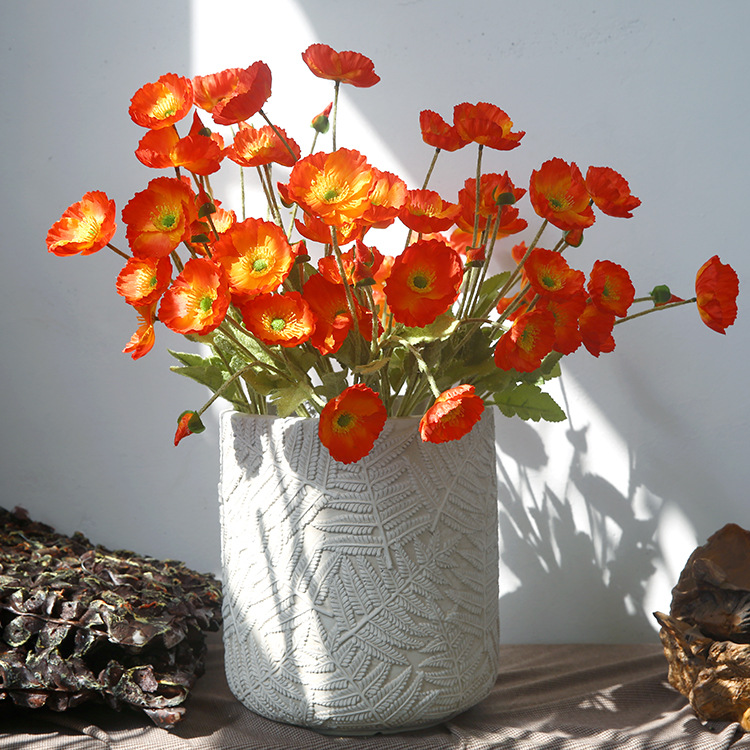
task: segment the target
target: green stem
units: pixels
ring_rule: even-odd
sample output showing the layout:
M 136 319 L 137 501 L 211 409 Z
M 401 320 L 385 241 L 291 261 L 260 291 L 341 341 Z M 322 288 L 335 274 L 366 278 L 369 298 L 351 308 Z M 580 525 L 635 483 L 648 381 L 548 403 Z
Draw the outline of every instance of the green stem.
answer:
M 332 150 L 336 152 L 337 146 L 337 120 L 338 98 L 340 85 L 340 81 L 336 80 L 334 86 L 334 96 L 332 112 Z
M 436 148 L 434 153 L 430 164 L 423 184 L 421 189 L 426 189 L 430 179 L 440 153 L 442 149 Z
M 295 162 L 297 161 L 297 157 L 285 137 L 281 133 L 277 127 L 273 124 L 261 108 L 258 112 L 261 116 L 271 128 L 273 131 L 282 142 L 287 150 L 290 154 Z
M 616 325 L 662 310 L 678 307 L 689 304 L 693 304 L 697 302 L 697 297 L 692 298 L 687 300 L 683 300 L 671 303 L 655 306 L 646 310 L 636 313 L 620 319 L 616 320 L 614 325 Z
M 110 243 L 106 243 L 108 244 L 106 246 L 116 253 L 118 255 L 128 260 L 130 259 L 130 256 L 125 253 Z

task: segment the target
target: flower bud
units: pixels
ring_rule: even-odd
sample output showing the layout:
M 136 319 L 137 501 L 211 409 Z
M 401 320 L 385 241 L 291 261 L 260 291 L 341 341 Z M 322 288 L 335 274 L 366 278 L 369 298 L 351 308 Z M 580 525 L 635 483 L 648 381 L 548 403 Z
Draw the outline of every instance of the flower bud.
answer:
M 330 121 L 329 123 L 329 117 L 332 107 L 332 102 L 320 113 L 313 118 L 311 125 L 317 132 L 323 134 L 329 130 Z

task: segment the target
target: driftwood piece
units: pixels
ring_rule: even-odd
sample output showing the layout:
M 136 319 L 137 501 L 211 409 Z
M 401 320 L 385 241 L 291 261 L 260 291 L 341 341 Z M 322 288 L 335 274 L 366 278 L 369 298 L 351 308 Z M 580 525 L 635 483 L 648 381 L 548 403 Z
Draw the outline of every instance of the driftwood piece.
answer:
M 746 731 L 750 731 L 750 532 L 730 523 L 712 535 L 705 544 L 691 554 L 672 593 L 672 603 L 669 615 L 658 612 L 654 614 L 661 627 L 660 636 L 669 666 L 669 683 L 687 697 L 701 720 L 738 721 Z

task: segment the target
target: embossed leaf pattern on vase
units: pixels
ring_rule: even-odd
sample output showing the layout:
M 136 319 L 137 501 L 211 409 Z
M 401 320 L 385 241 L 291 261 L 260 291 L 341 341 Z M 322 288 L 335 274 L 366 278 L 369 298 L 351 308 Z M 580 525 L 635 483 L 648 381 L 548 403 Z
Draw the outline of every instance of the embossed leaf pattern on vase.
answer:
M 430 725 L 471 706 L 487 695 L 497 675 L 498 616 L 496 479 L 493 420 L 487 415 L 463 440 L 439 445 L 421 442 L 414 418 L 389 419 L 372 453 L 355 465 L 336 463 L 318 441 L 316 420 L 267 418 L 227 412 L 222 418 L 222 530 L 226 661 L 230 688 L 248 708 L 270 718 L 312 727 L 352 733 Z

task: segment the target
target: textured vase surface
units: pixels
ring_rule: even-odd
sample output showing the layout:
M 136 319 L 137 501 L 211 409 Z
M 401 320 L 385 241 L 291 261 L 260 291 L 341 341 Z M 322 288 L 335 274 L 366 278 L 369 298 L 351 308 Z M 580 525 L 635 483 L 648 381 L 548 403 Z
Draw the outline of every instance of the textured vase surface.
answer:
M 371 454 L 349 466 L 333 460 L 318 439 L 316 419 L 247 416 L 231 411 L 221 416 L 221 504 L 225 664 L 230 689 L 246 707 L 268 718 L 332 733 L 359 734 L 404 730 L 436 724 L 476 704 L 490 692 L 498 673 L 498 556 L 494 428 L 490 409 L 464 439 L 438 445 L 421 442 L 415 418 L 389 419 Z

